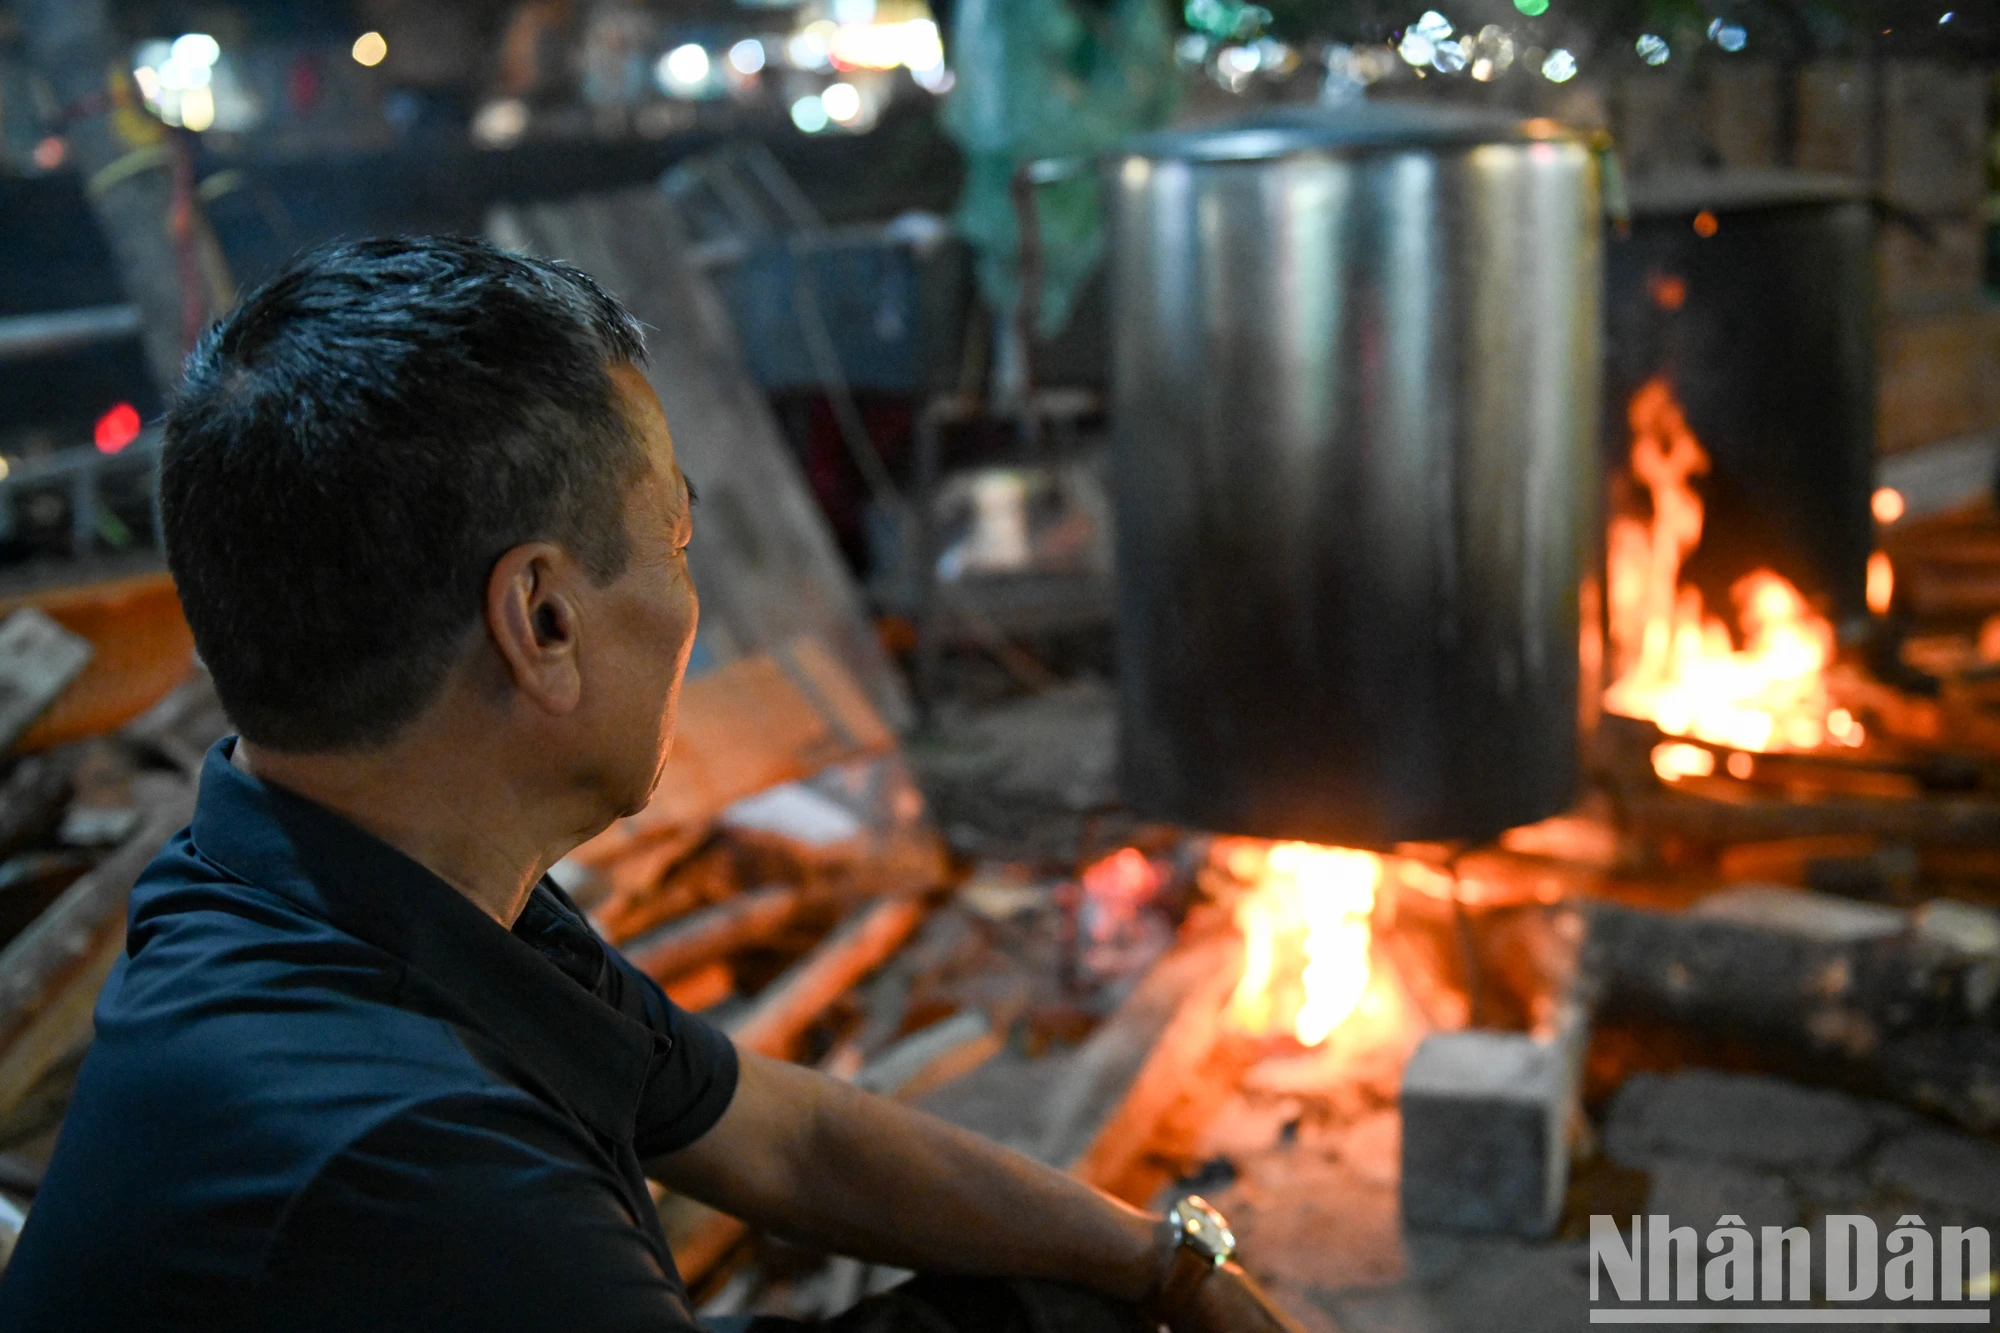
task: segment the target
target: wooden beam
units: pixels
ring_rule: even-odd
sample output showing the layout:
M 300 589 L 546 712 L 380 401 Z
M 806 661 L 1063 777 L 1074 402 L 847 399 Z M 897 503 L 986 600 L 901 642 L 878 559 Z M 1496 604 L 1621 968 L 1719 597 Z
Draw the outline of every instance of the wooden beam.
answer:
M 741 1048 L 778 1058 L 787 1058 L 799 1038 L 838 998 L 892 955 L 914 931 L 928 910 L 928 904 L 919 897 L 883 898 L 857 911 L 800 962 L 765 989 L 742 1019 L 730 1026 L 730 1034 Z
M 1220 1013 L 1242 970 L 1241 940 L 1232 933 L 1183 945 L 1157 962 L 1113 1016 L 1085 1041 L 1049 1096 L 1050 1115 L 1039 1157 L 1135 1205 L 1146 1203 L 1163 1176 L 1156 1162 L 1174 1123 L 1202 1124 L 1214 1113 L 1254 1056 L 1249 1044 L 1227 1040 Z
M 136 879 L 167 839 L 188 823 L 193 811 L 195 788 L 189 783 L 151 810 L 138 832 L 110 857 L 70 886 L 44 914 L 0 953 L 0 1116 L 12 1109 L 47 1071 L 88 1037 L 97 991 L 124 947 L 127 898 Z
M 773 786 L 809 776 L 831 764 L 891 750 L 897 740 L 855 682 L 823 646 L 809 640 L 786 644 L 782 652 L 743 658 L 687 682 L 683 690 L 675 742 L 651 801 L 643 811 L 620 821 L 570 854 L 573 859 L 609 880 L 611 894 L 594 915 L 612 939 L 627 900 L 648 890 L 677 862 L 700 844 L 726 806 Z
M 675 920 L 625 945 L 623 952 L 634 965 L 661 983 L 774 933 L 793 917 L 802 896 L 797 889 L 782 885 L 771 885 L 741 893 L 718 905 Z

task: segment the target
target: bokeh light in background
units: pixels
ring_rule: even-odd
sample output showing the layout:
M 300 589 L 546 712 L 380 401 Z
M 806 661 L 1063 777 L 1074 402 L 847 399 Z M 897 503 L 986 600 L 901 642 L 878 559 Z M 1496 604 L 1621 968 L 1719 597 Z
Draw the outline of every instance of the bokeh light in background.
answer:
M 1730 52 L 1740 52 L 1747 43 L 1747 31 L 1742 27 L 1719 18 L 1709 24 L 1708 37 L 1724 50 Z
M 130 403 L 121 402 L 115 405 L 101 416 L 95 424 L 93 435 L 95 447 L 102 453 L 109 455 L 119 453 L 140 434 L 142 423 L 139 413 Z
M 165 123 L 199 133 L 214 128 L 240 132 L 261 120 L 261 107 L 255 97 L 240 83 L 216 39 L 207 33 L 186 33 L 170 42 L 159 38 L 141 43 L 133 55 L 132 78 L 147 108 Z
M 350 53 L 354 61 L 365 67 L 373 67 L 380 64 L 386 57 L 388 49 L 386 39 L 379 32 L 371 31 L 362 34 L 354 43 Z
M 827 117 L 836 122 L 847 124 L 855 120 L 861 112 L 862 102 L 859 92 L 852 84 L 840 82 L 831 85 L 821 93 L 821 105 Z
M 699 44 L 687 43 L 673 48 L 660 59 L 655 72 L 661 90 L 673 96 L 699 96 L 713 91 L 713 63 L 707 50 Z
M 817 133 L 826 129 L 831 120 L 820 95 L 815 94 L 800 98 L 792 104 L 790 111 L 791 118 L 796 127 L 806 133 Z

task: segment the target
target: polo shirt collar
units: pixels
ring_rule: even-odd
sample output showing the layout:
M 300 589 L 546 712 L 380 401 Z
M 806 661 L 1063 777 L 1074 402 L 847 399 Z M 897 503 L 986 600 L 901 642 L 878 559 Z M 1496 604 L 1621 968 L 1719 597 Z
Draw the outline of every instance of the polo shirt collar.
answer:
M 475 1026 L 497 1041 L 594 1128 L 620 1141 L 632 1139 L 642 1090 L 656 1051 L 653 1032 L 624 1016 L 421 864 L 323 806 L 254 777 L 232 764 L 234 736 L 214 744 L 206 756 L 190 832 L 196 850 L 246 883 L 276 893 L 312 916 L 395 957 L 462 1002 Z

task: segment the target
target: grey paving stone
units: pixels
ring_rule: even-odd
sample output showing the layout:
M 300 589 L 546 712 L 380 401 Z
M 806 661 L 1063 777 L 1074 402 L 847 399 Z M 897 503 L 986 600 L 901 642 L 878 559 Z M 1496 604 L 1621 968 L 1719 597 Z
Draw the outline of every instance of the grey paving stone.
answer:
M 1715 1226 L 1723 1215 L 1734 1215 L 1753 1230 L 1765 1226 L 1792 1226 L 1801 1220 L 1799 1204 L 1787 1182 L 1779 1176 L 1725 1163 L 1667 1160 L 1653 1168 L 1647 1200 L 1647 1214 L 1665 1214 L 1676 1224 L 1693 1224 L 1700 1232 Z
M 1588 1254 L 1581 1242 L 1548 1245 L 1492 1244 L 1480 1247 L 1431 1294 L 1445 1314 L 1446 1327 L 1457 1333 L 1567 1333 L 1588 1326 Z
M 1608 1113 L 1604 1139 L 1608 1156 L 1622 1164 L 1646 1169 L 1665 1159 L 1722 1161 L 1776 1170 L 1838 1166 L 1856 1158 L 1875 1136 L 1875 1125 L 1862 1101 L 1839 1093 L 1805 1087 L 1771 1076 L 1688 1070 L 1669 1076 L 1635 1075 L 1619 1090 Z
M 1457 1333 L 1447 1324 L 1445 1312 L 1413 1283 L 1405 1282 L 1382 1287 L 1358 1289 L 1317 1295 L 1316 1301 L 1336 1322 L 1343 1333 Z
M 1962 1133 L 1932 1127 L 1890 1141 L 1875 1157 L 1873 1176 L 1880 1185 L 1904 1190 L 1920 1199 L 1960 1209 L 1984 1217 L 2000 1217 L 2000 1147 Z

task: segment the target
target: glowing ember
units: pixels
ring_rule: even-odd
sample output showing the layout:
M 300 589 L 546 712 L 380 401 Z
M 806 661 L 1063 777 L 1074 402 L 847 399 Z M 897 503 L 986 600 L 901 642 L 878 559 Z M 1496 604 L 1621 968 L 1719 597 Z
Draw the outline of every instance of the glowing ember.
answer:
M 1814 748 L 1829 739 L 1829 703 L 1823 673 L 1833 655 L 1834 631 L 1790 583 L 1769 569 L 1754 570 L 1731 588 L 1744 643 L 1738 648 L 1726 623 L 1708 614 L 1698 589 L 1678 583 L 1682 563 L 1700 541 L 1705 511 L 1689 480 L 1708 471 L 1709 460 L 1664 381 L 1656 379 L 1642 387 L 1630 403 L 1632 475 L 1651 492 L 1651 521 L 1620 515 L 1610 524 L 1608 570 L 1611 640 L 1618 677 L 1604 695 L 1608 711 L 1653 721 L 1662 731 L 1744 751 Z M 1863 729 L 1851 720 L 1833 739 L 1848 746 L 1862 743 Z
M 1256 1036 L 1289 1029 L 1300 1045 L 1320 1045 L 1357 1008 L 1369 981 L 1370 918 L 1383 870 L 1381 858 L 1369 852 L 1294 842 L 1267 844 L 1244 840 L 1228 847 L 1227 864 L 1232 874 L 1250 886 L 1236 906 L 1236 922 L 1246 941 L 1245 971 L 1224 1013 L 1229 1024 Z

